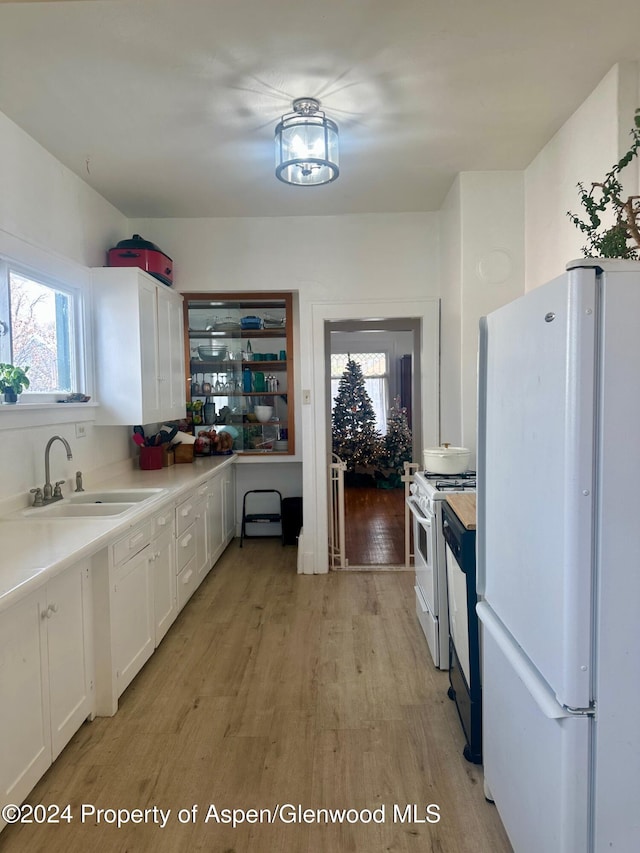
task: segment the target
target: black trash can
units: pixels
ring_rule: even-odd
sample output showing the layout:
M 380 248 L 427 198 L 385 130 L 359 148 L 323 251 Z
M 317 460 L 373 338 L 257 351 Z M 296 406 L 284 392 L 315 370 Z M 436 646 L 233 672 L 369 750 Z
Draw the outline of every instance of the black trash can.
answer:
M 302 527 L 303 520 L 302 503 L 302 497 L 289 497 L 282 499 L 282 527 L 283 545 L 296 545 L 298 536 Z

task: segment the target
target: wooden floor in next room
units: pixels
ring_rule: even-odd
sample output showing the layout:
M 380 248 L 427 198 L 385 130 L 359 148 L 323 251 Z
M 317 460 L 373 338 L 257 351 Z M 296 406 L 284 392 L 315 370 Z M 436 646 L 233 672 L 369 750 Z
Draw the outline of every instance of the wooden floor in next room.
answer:
M 151 659 L 121 698 L 118 715 L 86 723 L 32 793 L 28 802 L 71 806 L 72 823 L 11 825 L 0 835 L 1 853 L 73 853 L 99 849 L 103 853 L 195 853 L 199 851 L 246 853 L 335 853 L 369 851 L 432 853 L 507 853 L 511 850 L 494 807 L 484 800 L 481 769 L 462 758 L 463 738 L 454 705 L 446 697 L 448 678 L 429 663 L 426 643 L 414 616 L 413 578 L 411 572 L 345 572 L 319 576 L 296 575 L 296 549 L 272 540 L 247 541 L 242 549 L 234 540 L 177 620 Z M 330 824 L 245 822 L 237 826 L 203 819 L 211 803 L 219 809 L 267 809 L 290 804 L 308 809 L 385 809 L 383 822 Z M 105 809 L 171 809 L 166 826 L 79 822 L 82 803 Z M 429 803 L 439 806 L 439 823 L 404 822 L 397 819 L 413 803 L 421 820 Z M 178 810 L 199 809 L 195 821 L 179 822 Z
M 405 488 L 385 489 L 358 486 L 345 488 L 345 537 L 346 555 L 350 566 L 399 566 L 405 564 Z

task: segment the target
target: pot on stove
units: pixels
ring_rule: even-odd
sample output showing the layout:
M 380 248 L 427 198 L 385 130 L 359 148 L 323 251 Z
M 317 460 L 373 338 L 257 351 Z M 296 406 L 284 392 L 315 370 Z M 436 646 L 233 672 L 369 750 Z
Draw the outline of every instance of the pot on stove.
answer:
M 445 475 L 458 474 L 462 473 L 467 470 L 470 454 L 470 450 L 463 447 L 456 447 L 445 443 L 438 447 L 424 448 L 423 455 L 424 469 L 432 473 Z

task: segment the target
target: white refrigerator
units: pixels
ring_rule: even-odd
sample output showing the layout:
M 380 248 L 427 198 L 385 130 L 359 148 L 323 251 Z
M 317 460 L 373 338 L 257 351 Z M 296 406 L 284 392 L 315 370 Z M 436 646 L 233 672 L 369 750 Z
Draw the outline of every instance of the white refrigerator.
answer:
M 478 611 L 482 626 L 483 748 L 486 795 L 493 799 L 516 853 L 630 853 L 640 848 L 640 262 L 583 259 L 568 265 L 566 273 L 485 317 L 480 322 L 477 521 Z

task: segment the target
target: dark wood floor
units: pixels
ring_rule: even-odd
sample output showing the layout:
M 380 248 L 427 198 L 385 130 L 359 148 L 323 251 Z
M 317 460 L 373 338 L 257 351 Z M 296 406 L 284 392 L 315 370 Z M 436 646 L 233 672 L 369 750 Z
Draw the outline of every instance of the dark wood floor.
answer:
M 395 566 L 404 565 L 405 559 L 404 539 L 405 529 L 405 495 L 404 488 L 390 489 L 380 489 L 373 487 L 346 487 L 345 492 L 345 515 L 346 555 L 350 566 Z
M 454 704 L 446 696 L 448 677 L 433 667 L 415 615 L 413 576 L 408 572 L 334 572 L 319 576 L 296 575 L 296 548 L 284 547 L 275 539 L 232 544 L 186 606 L 148 663 L 122 696 L 117 716 L 86 722 L 29 797 L 30 804 L 70 804 L 71 823 L 13 825 L 0 834 L 1 853 L 206 853 L 429 853 L 507 853 L 511 850 L 495 808 L 483 799 L 482 770 L 462 757 L 464 740 Z M 365 822 L 319 823 L 280 820 L 232 824 L 204 819 L 211 809 L 273 809 L 288 804 L 305 809 L 385 809 L 383 822 Z M 171 809 L 165 829 L 151 823 L 113 825 L 114 812 L 80 821 L 82 803 L 105 809 Z M 426 805 L 439 806 L 439 822 L 425 823 Z M 398 820 L 415 803 L 418 821 Z

